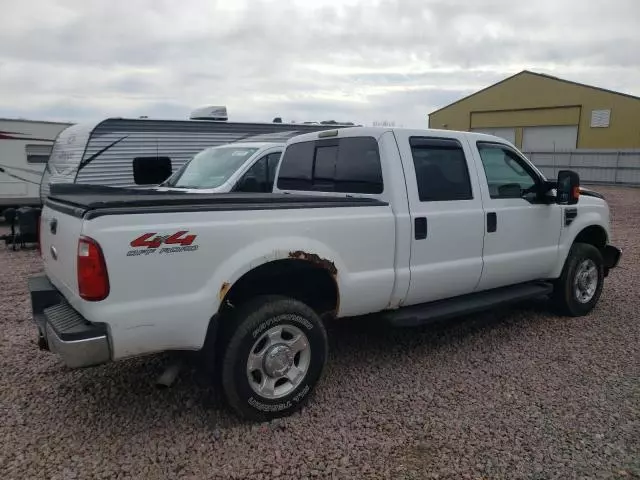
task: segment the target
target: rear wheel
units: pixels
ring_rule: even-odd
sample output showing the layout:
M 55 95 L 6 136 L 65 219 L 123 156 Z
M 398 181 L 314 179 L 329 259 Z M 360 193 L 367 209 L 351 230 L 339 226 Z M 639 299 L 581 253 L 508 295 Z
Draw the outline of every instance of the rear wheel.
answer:
M 230 327 L 222 360 L 222 389 L 227 402 L 238 415 L 246 419 L 262 421 L 289 415 L 303 407 L 321 376 L 326 362 L 328 346 L 326 330 L 319 316 L 310 308 L 300 301 L 280 296 L 267 296 L 257 298 L 240 307 L 227 322 Z
M 561 276 L 555 283 L 553 298 L 554 304 L 562 314 L 573 316 L 580 316 L 588 314 L 596 305 L 601 295 L 604 279 L 604 268 L 602 255 L 595 246 L 583 243 L 575 243 L 571 248 L 564 266 Z

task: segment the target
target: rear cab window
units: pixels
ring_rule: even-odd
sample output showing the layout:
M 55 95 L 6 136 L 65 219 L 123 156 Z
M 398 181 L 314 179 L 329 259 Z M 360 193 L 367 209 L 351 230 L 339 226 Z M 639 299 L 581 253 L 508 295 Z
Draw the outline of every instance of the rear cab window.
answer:
M 290 190 L 368 194 L 379 194 L 383 192 L 383 179 L 378 144 L 375 138 L 367 136 L 311 140 L 292 144 L 287 147 L 282 158 L 277 181 L 277 189 Z

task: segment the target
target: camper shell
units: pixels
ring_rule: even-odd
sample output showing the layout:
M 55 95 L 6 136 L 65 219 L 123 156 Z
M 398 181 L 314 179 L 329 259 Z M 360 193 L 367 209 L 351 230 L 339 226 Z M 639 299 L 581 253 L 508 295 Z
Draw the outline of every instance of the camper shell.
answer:
M 204 120 L 202 115 L 191 119 L 179 120 L 136 118 L 108 118 L 97 122 L 72 125 L 61 132 L 54 144 L 52 153 L 43 175 L 40 188 L 40 197 L 43 204 L 49 194 L 51 184 L 70 183 L 101 185 L 118 187 L 151 186 L 160 184 L 174 173 L 195 155 L 208 147 L 243 141 L 261 141 L 284 142 L 293 136 L 315 131 L 349 127 L 355 125 L 330 123 L 317 125 L 292 123 L 229 122 L 223 119 Z

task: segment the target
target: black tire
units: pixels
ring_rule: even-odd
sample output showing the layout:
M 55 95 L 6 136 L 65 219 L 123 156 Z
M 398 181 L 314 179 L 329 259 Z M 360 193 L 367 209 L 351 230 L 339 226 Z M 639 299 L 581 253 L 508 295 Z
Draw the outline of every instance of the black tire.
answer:
M 310 308 L 300 301 L 280 296 L 262 296 L 254 299 L 239 307 L 226 322 L 227 328 L 226 342 L 223 346 L 221 381 L 224 396 L 228 404 L 241 418 L 253 421 L 267 421 L 271 419 L 287 416 L 301 409 L 306 403 L 322 375 L 328 357 L 328 343 L 326 330 L 319 316 Z M 277 326 L 292 326 L 306 335 L 310 350 L 306 372 L 299 385 L 285 396 L 273 399 L 263 397 L 253 389 L 248 378 L 247 365 L 249 354 L 256 341 L 260 340 L 265 332 Z
M 598 301 L 602 291 L 604 280 L 604 267 L 602 255 L 596 247 L 590 244 L 580 243 L 574 243 L 571 248 L 565 262 L 561 276 L 555 282 L 552 298 L 555 307 L 560 314 L 574 317 L 586 315 L 594 308 Z M 574 286 L 574 282 L 580 266 L 585 260 L 591 260 L 595 265 L 597 269 L 597 284 L 594 295 L 587 301 L 580 301 L 577 294 Z

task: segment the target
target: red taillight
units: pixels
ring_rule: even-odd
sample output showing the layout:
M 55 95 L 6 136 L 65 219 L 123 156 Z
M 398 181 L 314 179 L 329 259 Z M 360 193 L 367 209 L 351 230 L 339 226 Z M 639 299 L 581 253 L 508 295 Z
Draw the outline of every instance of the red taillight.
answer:
M 88 237 L 82 236 L 79 240 L 78 244 L 77 261 L 77 273 L 79 294 L 81 298 L 90 301 L 99 301 L 104 299 L 108 296 L 110 288 L 106 265 L 102 251 L 98 243 L 94 240 Z

